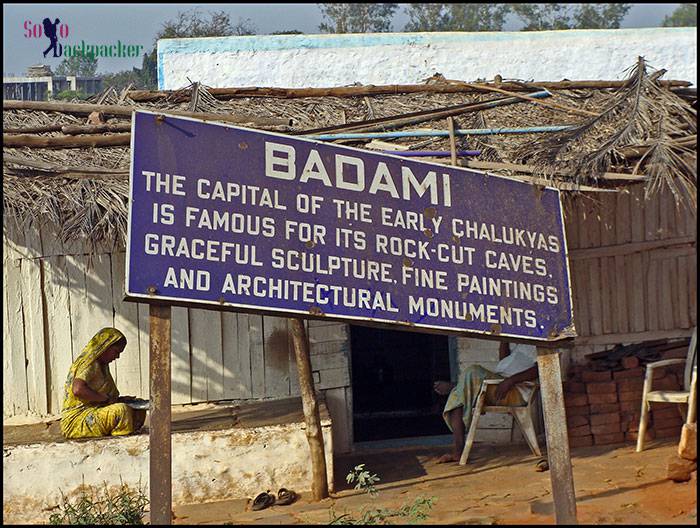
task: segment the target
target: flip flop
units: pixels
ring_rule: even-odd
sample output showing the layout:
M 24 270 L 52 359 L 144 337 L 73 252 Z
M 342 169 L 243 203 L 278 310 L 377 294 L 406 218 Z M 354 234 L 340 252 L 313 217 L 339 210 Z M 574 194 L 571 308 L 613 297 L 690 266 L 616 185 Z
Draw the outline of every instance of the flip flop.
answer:
M 285 488 L 281 488 L 277 494 L 278 499 L 276 503 L 278 505 L 288 505 L 293 503 L 297 498 L 297 494 L 292 490 L 288 490 Z
M 537 462 L 536 467 L 535 471 L 539 472 L 543 472 L 549 470 L 549 466 L 548 461 L 546 458 L 542 458 Z
M 271 506 L 275 503 L 275 496 L 268 492 L 264 492 L 257 495 L 253 501 L 251 509 L 255 511 L 261 510 Z

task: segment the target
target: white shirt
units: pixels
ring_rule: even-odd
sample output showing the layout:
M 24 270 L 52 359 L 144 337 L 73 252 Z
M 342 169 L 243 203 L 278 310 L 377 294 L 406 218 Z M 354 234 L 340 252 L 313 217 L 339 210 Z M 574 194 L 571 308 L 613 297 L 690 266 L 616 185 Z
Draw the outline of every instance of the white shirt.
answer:
M 495 367 L 494 372 L 506 378 L 526 370 L 536 365 L 537 355 L 536 347 L 532 345 L 518 344 L 510 344 L 510 354 L 500 361 Z M 534 386 L 532 382 L 521 382 L 516 386 L 524 399 L 527 402 Z

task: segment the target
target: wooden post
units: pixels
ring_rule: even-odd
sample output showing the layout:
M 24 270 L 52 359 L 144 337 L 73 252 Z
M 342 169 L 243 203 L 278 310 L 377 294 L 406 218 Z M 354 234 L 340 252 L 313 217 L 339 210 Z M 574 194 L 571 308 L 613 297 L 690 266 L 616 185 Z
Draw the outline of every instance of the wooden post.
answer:
M 451 163 L 453 166 L 457 166 L 456 144 L 455 135 L 455 127 L 454 120 L 451 115 L 448 119 L 448 126 L 450 143 L 451 157 Z
M 310 449 L 312 468 L 312 492 L 314 500 L 319 501 L 329 496 L 324 446 L 318 404 L 315 392 L 310 360 L 310 350 L 303 320 L 299 318 L 291 318 L 291 324 L 294 348 L 304 415 L 306 427 L 306 434 Z
M 149 307 L 150 329 L 149 367 L 150 381 L 149 463 L 150 521 L 151 525 L 170 525 L 172 520 L 171 427 L 171 306 L 151 304 Z
M 564 402 L 559 356 L 556 350 L 542 347 L 537 347 L 538 355 L 537 359 L 546 435 L 548 457 L 556 524 L 577 524 L 575 492 L 568 440 Z

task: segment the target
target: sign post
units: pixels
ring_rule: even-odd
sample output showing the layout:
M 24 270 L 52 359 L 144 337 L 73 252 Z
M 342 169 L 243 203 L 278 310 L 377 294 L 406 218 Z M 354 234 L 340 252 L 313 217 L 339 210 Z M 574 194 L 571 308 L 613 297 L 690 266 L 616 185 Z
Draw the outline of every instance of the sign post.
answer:
M 310 449 L 314 460 L 315 495 L 324 496 L 325 474 L 322 441 L 308 358 L 308 344 L 300 318 L 314 318 L 532 344 L 537 347 L 557 522 L 575 522 L 575 503 L 558 360 L 552 348 L 575 336 L 564 223 L 559 191 L 460 167 L 431 163 L 301 138 L 154 112 L 136 111 L 132 119 L 132 154 L 127 255 L 126 300 L 291 317 Z M 165 396 L 156 393 L 167 388 L 169 405 L 169 365 L 158 351 L 151 357 L 154 412 L 163 420 Z M 167 379 L 156 380 L 156 370 L 167 368 Z M 164 441 L 153 429 L 152 442 Z
M 172 520 L 171 425 L 171 309 L 170 305 L 152 304 L 149 307 L 150 338 L 149 343 L 150 414 L 149 431 L 149 462 L 150 524 L 155 525 L 170 525 Z
M 546 435 L 547 453 L 549 464 L 556 524 L 577 524 L 575 493 L 567 430 L 559 355 L 555 350 L 541 347 L 537 348 L 538 355 L 537 360 Z
M 315 501 L 322 500 L 328 496 L 327 470 L 326 466 L 324 444 L 320 416 L 311 369 L 309 343 L 306 333 L 303 320 L 299 318 L 292 318 L 291 322 L 293 342 L 306 427 L 306 434 L 310 449 L 312 468 L 312 493 Z

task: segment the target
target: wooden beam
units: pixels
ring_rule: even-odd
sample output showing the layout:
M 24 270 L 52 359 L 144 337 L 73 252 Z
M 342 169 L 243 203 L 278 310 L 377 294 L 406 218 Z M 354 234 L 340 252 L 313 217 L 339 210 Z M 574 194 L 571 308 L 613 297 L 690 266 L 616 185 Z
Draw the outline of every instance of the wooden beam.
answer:
M 455 137 L 455 129 L 454 118 L 450 116 L 448 119 L 448 123 L 450 146 L 451 160 L 451 164 L 454 166 L 458 165 L 457 164 L 456 142 Z
M 25 101 L 3 100 L 3 110 L 30 110 L 65 113 L 83 115 L 88 115 L 93 112 L 102 112 L 107 115 L 130 117 L 135 110 L 141 110 L 154 111 L 154 109 L 146 108 L 140 108 L 136 106 L 102 105 L 82 103 L 67 103 L 48 101 Z M 172 115 L 184 117 L 191 117 L 199 119 L 244 124 L 253 124 L 261 126 L 269 126 L 292 125 L 292 120 L 288 118 L 264 118 L 249 116 L 175 110 L 164 110 L 160 111 L 165 115 Z
M 98 125 L 50 125 L 19 128 L 11 128 L 3 129 L 3 134 L 33 134 L 53 132 L 61 132 L 68 135 L 87 134 L 98 134 L 112 132 L 129 132 L 131 129 L 131 123 L 109 123 Z
M 46 125 L 29 127 L 11 128 L 3 128 L 3 134 L 29 134 L 38 133 L 55 132 L 60 131 L 64 125 L 58 124 L 52 125 Z
M 393 85 L 311 88 L 282 88 L 260 87 L 216 88 L 207 89 L 210 94 L 219 99 L 225 99 L 239 97 L 276 97 L 291 98 L 332 96 L 333 97 L 344 97 L 409 93 L 444 93 L 483 92 L 489 84 L 483 83 L 476 84 L 452 81 L 448 83 L 427 84 Z M 625 87 L 628 81 L 543 81 L 528 83 L 499 83 L 498 88 L 514 91 L 530 91 L 534 89 L 561 90 L 588 89 L 613 89 Z M 176 91 L 160 91 L 130 90 L 127 95 L 134 101 L 155 101 L 175 96 Z M 688 87 L 693 83 L 677 80 L 657 81 L 659 85 L 666 87 Z M 178 101 L 187 101 L 191 96 L 190 91 L 181 92 Z
M 131 133 L 122 133 L 104 136 L 94 135 L 60 136 L 56 137 L 52 137 L 32 135 L 15 135 L 3 134 L 3 146 L 19 148 L 23 147 L 44 148 L 75 148 L 98 147 L 130 146 Z
M 473 168 L 482 169 L 506 170 L 518 172 L 531 173 L 537 172 L 537 170 L 534 166 L 522 164 L 495 162 L 488 162 L 473 160 L 463 162 L 463 165 Z M 613 180 L 644 181 L 647 179 L 647 175 L 637 174 L 637 175 L 622 173 L 607 172 L 599 177 L 600 179 Z
M 125 168 L 108 169 L 101 167 L 82 167 L 60 166 L 45 162 L 41 160 L 25 158 L 18 156 L 7 154 L 3 156 L 4 163 L 10 163 L 47 171 L 50 171 L 62 174 L 63 173 L 78 172 L 87 174 L 116 175 L 129 175 L 129 169 Z
M 88 115 L 93 112 L 102 112 L 109 115 L 125 116 L 130 117 L 133 111 L 137 107 L 131 106 L 107 105 L 103 104 L 71 103 L 48 101 L 31 101 L 9 100 L 3 100 L 3 110 L 27 110 L 44 111 L 75 114 L 83 114 Z
M 632 254 L 659 249 L 688 245 L 695 245 L 696 241 L 696 236 L 685 236 L 668 239 L 653 240 L 642 242 L 635 242 L 597 247 L 584 249 L 576 249 L 569 251 L 569 258 L 573 260 L 579 260 L 593 258 L 608 257 Z
M 113 124 L 87 125 L 68 125 L 61 128 L 63 134 L 71 135 L 88 134 L 96 134 L 122 132 L 131 132 L 131 123 L 115 123 Z
M 585 117 L 598 117 L 600 114 L 572 107 L 549 102 L 539 100 L 524 94 L 518 94 L 511 91 L 505 90 L 499 87 L 491 86 L 485 84 L 475 84 L 474 86 L 482 90 L 500 93 L 506 95 L 518 97 L 524 100 L 529 101 L 554 110 L 571 113 Z
M 632 333 L 620 333 L 582 337 L 575 337 L 574 346 L 607 345 L 612 345 L 624 343 L 637 343 L 659 339 L 678 339 L 688 337 L 692 334 L 692 329 L 674 329 L 670 330 L 657 330 Z
M 577 517 L 575 491 L 567 431 L 563 392 L 559 358 L 559 353 L 552 349 L 537 347 L 537 363 L 547 442 L 547 453 L 550 471 L 551 489 L 554 505 L 555 519 L 557 524 L 577 524 Z
M 461 104 L 429 110 L 425 110 L 386 117 L 327 127 L 306 130 L 293 133 L 297 135 L 306 135 L 336 132 L 367 132 L 389 130 L 397 128 L 458 115 L 464 113 L 475 112 L 523 102 L 522 97 L 507 97 L 482 102 Z
M 150 521 L 151 525 L 171 525 L 172 519 L 171 400 L 171 306 L 151 304 L 149 308 L 150 327 L 149 344 L 150 406 L 149 437 L 149 461 Z
M 312 493 L 314 500 L 319 501 L 329 496 L 328 487 L 324 445 L 319 411 L 311 368 L 309 343 L 306 333 L 303 320 L 299 318 L 291 318 L 291 325 L 294 349 L 299 380 L 299 384 L 306 427 L 306 434 L 310 449 L 312 469 Z

